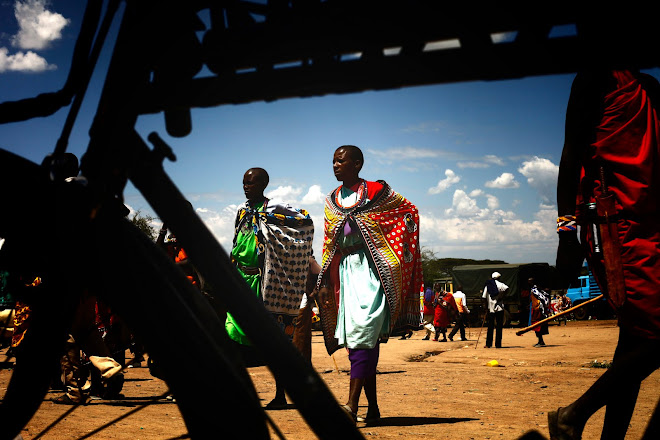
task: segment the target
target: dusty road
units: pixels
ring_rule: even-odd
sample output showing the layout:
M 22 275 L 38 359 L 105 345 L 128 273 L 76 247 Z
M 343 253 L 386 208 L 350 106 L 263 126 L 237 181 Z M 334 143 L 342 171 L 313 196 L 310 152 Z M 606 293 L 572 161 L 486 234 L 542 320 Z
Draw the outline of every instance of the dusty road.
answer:
M 517 337 L 514 329 L 505 329 L 502 349 L 483 348 L 485 329 L 476 348 L 478 329 L 469 331 L 469 342 L 444 342 L 422 341 L 423 333 L 419 331 L 406 341 L 395 338 L 382 347 L 378 378 L 379 402 L 383 419 L 379 426 L 357 425 L 365 438 L 398 439 L 516 439 L 528 431 L 536 430 L 547 437 L 547 412 L 569 403 L 583 393 L 605 370 L 597 367 L 612 360 L 619 329 L 614 321 L 572 321 L 566 326 L 551 325 L 545 348 L 532 348 L 536 338 L 532 332 Z M 96 401 L 77 408 L 39 437 L 40 433 L 72 408 L 44 401 L 36 415 L 22 433 L 24 440 L 39 438 L 59 440 L 80 438 L 108 424 L 107 428 L 88 437 L 94 439 L 172 439 L 185 436 L 186 431 L 176 404 L 163 398 L 124 418 L 148 399 L 166 393 L 167 387 L 163 382 L 151 376 L 147 368 L 134 368 L 127 371 L 122 401 Z M 334 359 L 325 352 L 320 332 L 313 332 L 313 364 L 339 402 L 344 404 L 347 396 L 349 363 L 344 350 L 335 353 Z M 643 383 L 627 439 L 639 439 L 660 395 L 660 370 L 656 372 Z M 286 410 L 268 411 L 288 440 L 316 438 L 291 404 Z M 275 387 L 273 377 L 264 366 L 249 370 L 264 405 L 273 398 Z M 584 433 L 584 439 L 599 439 L 604 410 L 600 410 L 589 422 Z M 0 371 L 0 392 L 4 393 L 11 368 Z M 366 400 L 363 395 L 359 415 L 366 413 Z M 499 367 L 486 366 L 489 360 L 498 360 Z M 45 398 L 57 397 L 58 393 L 51 392 Z

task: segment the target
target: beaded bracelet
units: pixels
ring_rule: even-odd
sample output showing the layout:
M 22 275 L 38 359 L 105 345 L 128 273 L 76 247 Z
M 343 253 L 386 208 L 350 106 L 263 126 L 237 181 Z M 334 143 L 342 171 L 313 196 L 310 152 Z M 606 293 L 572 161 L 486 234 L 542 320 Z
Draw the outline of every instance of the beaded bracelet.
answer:
M 569 231 L 577 231 L 576 217 L 573 215 L 565 215 L 557 218 L 557 233 Z

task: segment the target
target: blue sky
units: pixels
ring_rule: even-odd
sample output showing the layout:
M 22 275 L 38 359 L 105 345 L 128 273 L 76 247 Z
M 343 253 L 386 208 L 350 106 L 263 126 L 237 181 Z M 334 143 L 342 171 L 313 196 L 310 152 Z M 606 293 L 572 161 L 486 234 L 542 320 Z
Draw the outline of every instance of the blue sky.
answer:
M 137 129 L 144 138 L 155 130 L 173 147 L 178 160 L 165 166 L 169 174 L 226 250 L 231 246 L 235 209 L 244 199 L 241 183 L 243 174 L 250 167 L 261 166 L 271 174 L 267 194 L 308 210 L 316 222 L 315 253 L 321 252 L 324 196 L 338 185 L 330 168 L 334 149 L 343 144 L 356 144 L 366 154 L 362 177 L 371 180 L 382 179 L 418 206 L 421 216 L 420 243 L 440 257 L 501 259 L 511 263 L 544 262 L 554 264 L 557 239 L 555 231 L 556 209 L 555 187 L 562 146 L 565 111 L 573 75 L 554 75 L 507 81 L 461 83 L 352 94 L 284 100 L 193 110 L 193 133 L 184 138 L 169 138 L 165 132 L 162 115 L 148 115 L 139 119 Z M 82 15 L 82 2 L 27 0 L 0 0 L 0 101 L 16 100 L 59 89 L 64 84 Z M 53 149 L 69 109 L 62 110 L 50 117 L 0 126 L 0 147 L 38 162 Z M 81 157 L 87 145 L 89 127 L 96 107 L 113 41 L 111 37 L 96 71 L 70 141 L 69 150 Z M 129 208 L 153 215 L 148 204 L 130 184 L 124 195 Z

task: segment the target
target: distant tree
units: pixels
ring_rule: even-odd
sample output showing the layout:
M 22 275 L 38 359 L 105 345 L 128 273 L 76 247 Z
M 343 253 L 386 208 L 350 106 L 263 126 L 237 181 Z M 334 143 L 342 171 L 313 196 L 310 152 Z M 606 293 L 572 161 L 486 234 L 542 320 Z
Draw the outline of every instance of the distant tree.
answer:
M 422 268 L 425 282 L 431 282 L 436 279 L 441 278 L 448 276 L 448 275 L 439 264 L 439 261 L 436 257 L 434 252 L 428 248 L 422 246 L 421 254 Z
M 421 253 L 422 267 L 425 281 L 431 282 L 434 280 L 451 277 L 451 272 L 453 267 L 463 265 L 478 265 L 501 264 L 508 264 L 504 261 L 500 260 L 479 260 L 456 258 L 437 258 L 434 252 L 428 248 L 422 247 Z
M 136 211 L 131 219 L 131 221 L 135 226 L 146 234 L 151 240 L 155 240 L 157 236 L 157 232 L 155 227 L 151 225 L 155 218 L 149 215 L 143 215 L 139 210 Z

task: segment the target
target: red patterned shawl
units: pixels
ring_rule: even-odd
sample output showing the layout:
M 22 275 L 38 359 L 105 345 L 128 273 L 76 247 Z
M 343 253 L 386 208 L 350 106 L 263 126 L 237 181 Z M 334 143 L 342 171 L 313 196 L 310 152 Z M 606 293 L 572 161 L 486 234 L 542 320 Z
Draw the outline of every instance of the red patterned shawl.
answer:
M 324 278 L 329 284 L 330 292 L 334 292 L 334 304 L 330 307 L 321 307 L 321 317 L 324 322 L 323 329 L 327 349 L 330 354 L 337 348 L 334 334 L 339 296 L 339 284 L 337 271 L 340 256 L 337 252 L 337 239 L 349 217 L 355 221 L 365 241 L 367 252 L 373 263 L 385 292 L 390 311 L 391 323 L 390 331 L 403 328 L 419 328 L 420 320 L 419 294 L 423 281 L 419 239 L 419 217 L 417 209 L 410 201 L 392 190 L 386 182 L 381 181 L 377 183 L 364 181 L 368 188 L 380 184 L 383 188 L 370 201 L 351 208 L 342 208 L 336 201 L 336 195 L 341 187 L 334 190 L 326 199 L 325 212 L 323 252 L 319 280 L 319 286 Z M 373 192 L 368 189 L 364 194 Z

